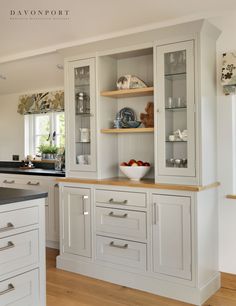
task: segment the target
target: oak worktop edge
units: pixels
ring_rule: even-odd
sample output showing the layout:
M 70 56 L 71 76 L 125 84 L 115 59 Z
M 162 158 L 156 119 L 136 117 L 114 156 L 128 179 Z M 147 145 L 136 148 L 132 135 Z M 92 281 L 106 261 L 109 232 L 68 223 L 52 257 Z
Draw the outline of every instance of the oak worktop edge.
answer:
M 211 184 L 203 186 L 199 185 L 179 185 L 173 184 L 155 183 L 154 180 L 148 179 L 135 182 L 134 181 L 130 181 L 126 179 L 117 178 L 101 179 L 90 179 L 74 178 L 66 177 L 64 178 L 59 178 L 58 177 L 57 182 L 66 183 L 76 183 L 87 184 L 100 185 L 121 186 L 127 187 L 142 188 L 162 189 L 173 190 L 190 191 L 197 192 L 213 188 L 217 188 L 220 184 L 219 182 L 215 182 Z

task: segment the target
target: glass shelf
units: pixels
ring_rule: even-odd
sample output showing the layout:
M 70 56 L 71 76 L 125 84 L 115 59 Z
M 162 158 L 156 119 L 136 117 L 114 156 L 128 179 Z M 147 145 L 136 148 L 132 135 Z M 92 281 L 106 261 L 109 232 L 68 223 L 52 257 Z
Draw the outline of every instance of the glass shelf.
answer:
M 75 143 L 82 144 L 90 144 L 90 141 L 86 142 L 82 141 L 84 142 L 80 141 L 78 141 Z
M 174 107 L 170 108 L 166 107 L 165 110 L 170 111 L 178 111 L 187 110 L 187 107 L 185 106 L 181 107 Z
M 80 116 L 89 117 L 93 115 L 90 113 L 76 113 L 76 115 Z
M 84 84 L 75 84 L 75 88 L 85 87 L 89 87 L 91 85 L 86 83 Z
M 186 72 L 181 72 L 179 73 L 171 73 L 165 74 L 165 78 L 172 81 L 177 80 L 187 79 L 186 78 L 186 74 L 187 76 Z
M 181 140 L 173 140 L 175 141 L 166 140 L 167 143 L 187 143 L 187 141 Z

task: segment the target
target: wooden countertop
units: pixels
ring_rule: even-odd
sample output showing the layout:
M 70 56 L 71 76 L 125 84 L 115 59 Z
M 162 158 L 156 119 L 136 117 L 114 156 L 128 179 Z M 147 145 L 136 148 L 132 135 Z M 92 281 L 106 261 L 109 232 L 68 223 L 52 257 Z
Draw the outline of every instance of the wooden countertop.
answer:
M 226 198 L 229 199 L 235 199 L 236 201 L 236 195 L 234 194 L 230 194 L 226 195 Z
M 97 179 L 88 179 L 74 178 L 66 177 L 64 178 L 58 178 L 57 181 L 67 183 L 65 182 L 72 183 L 90 184 L 99 185 L 106 185 L 117 186 L 146 188 L 163 189 L 172 190 L 189 191 L 193 191 L 197 192 L 208 189 L 218 187 L 221 183 L 217 182 L 204 186 L 194 185 L 183 185 L 171 184 L 155 183 L 153 179 L 146 179 L 139 181 L 132 181 L 128 179 L 124 178 L 119 178 Z

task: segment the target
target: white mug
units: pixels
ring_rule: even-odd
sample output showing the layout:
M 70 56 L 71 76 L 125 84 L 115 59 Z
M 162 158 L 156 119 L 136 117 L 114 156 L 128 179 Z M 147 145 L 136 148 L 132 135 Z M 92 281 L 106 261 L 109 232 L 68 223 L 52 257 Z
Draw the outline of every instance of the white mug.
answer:
M 175 141 L 175 135 L 169 135 L 169 141 Z
M 76 159 L 77 157 L 77 163 L 81 165 L 83 165 L 87 164 L 86 157 L 85 155 L 77 155 Z

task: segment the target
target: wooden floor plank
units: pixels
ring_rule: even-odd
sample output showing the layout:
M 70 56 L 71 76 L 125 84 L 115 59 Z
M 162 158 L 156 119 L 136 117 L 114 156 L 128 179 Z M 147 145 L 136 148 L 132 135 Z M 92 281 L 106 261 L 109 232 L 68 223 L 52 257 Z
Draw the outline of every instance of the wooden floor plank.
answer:
M 191 304 L 184 303 L 155 295 L 102 281 L 77 274 L 68 272 L 62 270 L 56 269 L 56 257 L 58 254 L 58 250 L 47 249 L 47 306 L 190 306 Z M 236 275 L 222 273 L 222 288 L 203 305 L 205 306 L 236 306 Z

